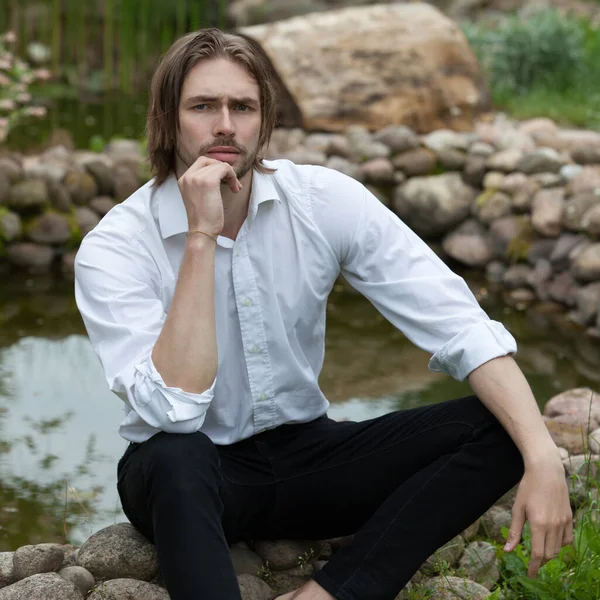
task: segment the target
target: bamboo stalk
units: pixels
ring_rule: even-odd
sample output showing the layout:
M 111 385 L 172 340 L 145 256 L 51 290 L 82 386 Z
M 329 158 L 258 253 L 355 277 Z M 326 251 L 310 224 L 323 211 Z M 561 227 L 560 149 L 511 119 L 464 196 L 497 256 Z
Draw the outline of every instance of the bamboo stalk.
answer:
M 106 89 L 108 90 L 112 89 L 113 79 L 113 52 L 114 32 L 113 28 L 114 12 L 114 0 L 105 0 L 104 11 L 103 59 L 104 75 Z

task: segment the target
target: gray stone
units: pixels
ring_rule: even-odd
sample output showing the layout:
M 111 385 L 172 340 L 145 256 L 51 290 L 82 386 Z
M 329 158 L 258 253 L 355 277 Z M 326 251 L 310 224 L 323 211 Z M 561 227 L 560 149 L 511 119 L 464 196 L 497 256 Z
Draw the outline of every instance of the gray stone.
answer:
M 28 545 L 21 547 L 15 551 L 13 560 L 14 576 L 16 580 L 20 580 L 36 574 L 57 571 L 61 566 L 64 559 L 64 551 L 59 544 L 47 544 Z
M 527 174 L 532 174 L 548 172 L 553 173 L 558 173 L 566 161 L 561 157 L 557 151 L 551 148 L 539 148 L 536 150 L 526 154 L 519 160 L 516 169 Z
M 486 230 L 477 221 L 471 219 L 466 221 L 456 229 L 447 235 L 442 242 L 442 246 L 445 252 L 454 259 L 468 266 L 482 266 L 488 263 L 492 257 L 492 253 Z
M 11 182 L 6 174 L 0 172 L 0 205 L 6 203 L 10 195 Z
M 393 153 L 402 153 L 420 146 L 420 142 L 419 137 L 414 130 L 407 126 L 390 125 L 373 134 L 373 140 L 384 144 L 389 147 Z
M 581 427 L 585 430 L 586 436 L 592 431 L 600 427 L 600 395 L 588 388 L 573 388 L 559 394 L 550 399 L 544 407 L 544 415 L 553 420 L 565 424 Z M 556 444 L 568 449 L 573 453 L 580 453 L 571 449 L 565 444 Z
M 483 223 L 488 225 L 498 219 L 510 215 L 511 211 L 511 200 L 509 196 L 501 192 L 495 192 L 490 190 L 481 194 L 474 202 L 472 206 L 472 214 Z
M 471 541 L 477 535 L 479 528 L 480 524 L 479 519 L 473 523 L 462 532 L 461 535 L 466 542 Z
M 587 240 L 585 236 L 581 234 L 563 233 L 556 242 L 549 256 L 549 259 L 553 268 L 557 271 L 563 271 L 571 267 L 570 255 L 573 250 L 583 243 L 587 243 Z
M 590 452 L 594 454 L 600 454 L 600 428 L 593 430 L 589 435 L 588 440 L 588 444 Z
M 64 178 L 63 183 L 68 191 L 72 201 L 78 205 L 86 205 L 91 198 L 98 195 L 98 188 L 95 179 L 88 173 L 83 171 L 71 170 Z
M 583 325 L 590 325 L 596 322 L 596 316 L 600 311 L 600 282 L 595 282 L 577 289 L 575 293 L 575 299 L 579 318 L 578 322 Z
M 499 258 L 505 258 L 509 256 L 511 250 L 516 242 L 526 233 L 529 228 L 529 220 L 527 216 L 508 216 L 493 221 L 489 226 L 490 240 L 492 247 L 494 257 Z
M 292 150 L 286 153 L 283 157 L 291 161 L 296 164 L 303 165 L 313 165 L 324 166 L 327 162 L 327 158 L 324 152 L 304 149 L 295 149 L 297 150 Z M 121 201 L 129 197 L 122 194 L 116 198 Z M 130 184 L 132 184 L 132 180 L 130 179 Z
M 491 283 L 498 284 L 503 282 L 503 278 L 507 267 L 502 261 L 497 260 L 493 260 L 487 264 L 486 269 L 486 279 Z
M 74 264 L 77 252 L 76 250 L 64 253 L 61 258 L 61 272 L 64 278 L 70 280 L 74 280 Z M 72 563 L 75 564 L 76 560 Z
M 4 175 L 10 182 L 12 185 L 18 182 L 23 178 L 23 173 L 21 165 L 17 161 L 12 158 L 8 157 L 0 157 L 0 174 Z
M 532 287 L 538 298 L 544 301 L 548 300 L 549 296 L 548 287 L 547 283 L 551 280 L 553 272 L 549 261 L 542 258 L 535 265 L 527 281 L 528 285 Z
M 8 262 L 15 266 L 29 270 L 31 272 L 45 272 L 49 269 L 54 257 L 54 251 L 52 247 L 48 246 L 25 242 L 17 242 L 10 245 L 6 248 Z
M 600 280 L 600 243 L 594 243 L 589 246 L 578 255 L 575 259 L 572 266 L 572 272 L 573 276 L 582 281 L 591 281 Z
M 464 181 L 468 184 L 474 187 L 481 187 L 487 170 L 485 157 L 478 156 L 469 156 L 465 164 L 462 176 Z
M 42 180 L 28 180 L 16 184 L 12 187 L 7 203 L 10 208 L 20 213 L 37 212 L 41 210 L 48 204 L 49 200 L 48 188 L 46 182 Z
M 582 146 L 578 148 L 574 148 L 571 152 L 572 157 L 575 162 L 581 165 L 596 164 L 600 164 L 600 147 L 588 146 Z
M 307 135 L 303 143 L 303 144 L 307 149 L 320 152 L 324 152 L 325 154 L 329 154 L 329 150 L 331 143 L 331 141 L 335 134 L 325 133 L 314 133 Z
M 394 168 L 388 158 L 378 158 L 372 159 L 362 164 L 360 168 L 361 170 L 363 181 L 377 185 L 389 185 L 394 183 Z
M 540 188 L 539 184 L 531 179 L 527 178 L 525 182 L 516 190 L 512 198 L 512 206 L 515 211 L 520 212 L 528 212 L 531 210 L 532 200 L 539 190 Z
M 331 156 L 327 161 L 326 166 L 349 176 L 361 182 L 363 175 L 360 166 L 346 159 L 339 156 Z
M 582 222 L 583 217 L 586 212 L 593 207 L 600 204 L 600 197 L 593 193 L 588 191 L 572 196 L 566 201 L 563 219 L 563 223 L 566 228 L 575 231 L 580 231 L 584 228 Z
M 31 163 L 24 162 L 23 172 L 25 179 L 42 179 L 48 181 L 61 182 L 68 171 L 62 161 L 57 162 L 53 161 L 42 161 L 36 156 Z
M 392 159 L 393 167 L 403 172 L 407 177 L 413 177 L 427 175 L 435 170 L 437 163 L 437 157 L 432 151 L 425 148 L 417 148 L 399 154 Z
M 158 562 L 154 546 L 131 525 L 127 523 L 120 523 L 105 528 L 92 535 L 81 547 L 78 556 L 78 565 L 84 567 L 97 578 L 104 579 L 110 579 L 133 578 L 145 581 L 151 580 L 155 575 L 158 569 Z
M 3 588 L 15 582 L 13 562 L 14 552 L 0 552 L 0 588 Z
M 420 235 L 429 236 L 438 236 L 449 231 L 467 218 L 472 203 L 475 198 L 476 190 L 465 184 L 458 173 L 448 173 L 430 177 L 413 177 L 395 189 L 393 204 L 396 214 Z
M 238 575 L 238 582 L 241 594 L 242 600 L 268 600 L 273 596 L 273 591 L 266 582 L 254 576 L 246 574 Z
M 138 179 L 134 172 L 130 168 L 124 167 L 117 167 L 114 176 L 114 191 L 115 199 L 120 202 L 126 199 L 134 193 L 140 187 Z M 323 158 L 320 162 L 311 164 L 325 165 L 327 159 Z
M 16 239 L 21 235 L 22 227 L 21 219 L 18 214 L 8 211 L 4 212 L 0 211 L 0 241 L 10 242 Z
M 556 246 L 557 240 L 545 238 L 547 239 L 542 239 L 534 240 L 530 245 L 526 255 L 527 262 L 534 267 L 540 260 L 546 260 L 550 263 L 550 257 Z M 562 270 L 567 267 L 563 267 Z
M 67 242 L 71 237 L 71 231 L 69 221 L 66 216 L 57 213 L 47 212 L 35 218 L 33 222 L 28 225 L 27 236 L 33 242 L 45 244 L 62 244 Z
M 235 571 L 237 575 L 246 574 L 257 576 L 263 565 L 263 561 L 256 553 L 249 549 L 233 547 L 230 552 Z
M 575 294 L 577 289 L 576 283 L 571 274 L 567 270 L 555 276 L 548 286 L 548 294 L 551 299 L 557 302 L 571 306 L 575 306 L 576 300 Z
M 598 465 L 597 463 L 600 458 L 598 455 L 587 454 L 587 455 L 582 454 L 580 455 L 571 455 L 562 461 L 565 471 L 567 477 L 577 477 L 584 480 L 589 480 L 587 479 L 598 480 Z
M 531 289 L 527 288 L 518 288 L 509 291 L 508 296 L 509 304 L 516 306 L 518 310 L 523 310 L 532 302 L 536 299 L 536 295 Z
M 542 188 L 551 188 L 560 186 L 564 186 L 566 182 L 559 174 L 555 173 L 539 173 L 531 176 L 531 180 L 538 184 Z
M 477 583 L 463 578 L 451 576 L 441 576 L 429 579 L 423 584 L 427 589 L 431 591 L 431 600 L 484 600 L 490 596 L 489 590 Z
M 461 133 L 448 129 L 438 129 L 424 136 L 422 141 L 424 146 L 430 149 L 435 153 L 442 152 L 449 150 L 454 150 L 467 151 L 473 135 Z
M 331 138 L 327 150 L 327 154 L 330 156 L 338 156 L 343 158 L 347 158 L 351 156 L 350 145 L 348 138 L 344 135 L 338 134 L 334 134 Z
M 499 190 L 502 187 L 505 177 L 503 173 L 495 171 L 491 171 L 485 174 L 483 181 L 483 186 L 485 190 L 492 190 L 495 192 Z
M 111 198 L 107 196 L 98 196 L 90 200 L 89 207 L 101 217 L 105 216 L 117 203 Z
M 582 215 L 581 224 L 582 229 L 590 235 L 596 237 L 600 236 L 600 202 L 588 210 Z
M 71 209 L 73 205 L 70 194 L 66 187 L 62 183 L 48 182 L 48 190 L 50 202 L 54 208 L 64 213 L 70 213 Z
M 355 161 L 362 162 L 377 158 L 388 158 L 390 155 L 390 148 L 384 144 L 374 141 L 359 138 L 355 140 L 350 139 L 350 155 Z
M 311 563 L 283 571 L 275 571 L 272 573 L 271 586 L 276 592 L 283 594 L 291 592 L 299 588 L 307 582 L 311 578 L 314 571 Z
M 92 574 L 85 568 L 78 566 L 69 566 L 61 569 L 58 573 L 63 578 L 73 583 L 77 587 L 84 598 L 95 585 L 95 580 Z
M 469 155 L 475 156 L 488 157 L 494 154 L 495 150 L 494 146 L 485 142 L 479 141 L 474 141 L 470 146 L 468 150 Z
M 167 591 L 159 586 L 151 583 L 130 578 L 116 578 L 105 582 L 97 586 L 91 594 L 86 598 L 89 600 L 169 600 L 169 595 Z
M 111 195 L 114 191 L 114 181 L 111 172 L 108 167 L 104 162 L 99 160 L 95 161 L 86 162 L 85 167 L 91 176 L 92 175 L 96 182 L 99 195 Z
M 56 573 L 43 573 L 28 577 L 0 590 L 0 600 L 82 600 L 82 595 L 74 584 L 61 577 Z
M 494 546 L 488 542 L 482 541 L 478 541 L 472 543 L 467 546 L 463 555 L 460 560 L 459 566 L 463 569 L 469 579 L 483 586 L 489 590 L 498 582 L 500 575 L 499 562 L 496 555 Z
M 467 161 L 467 155 L 462 151 L 451 149 L 441 150 L 436 153 L 440 165 L 444 170 L 451 171 L 462 171 Z
M 510 528 L 512 518 L 510 511 L 502 507 L 496 506 L 492 506 L 482 517 L 480 530 L 481 534 L 501 544 L 505 543 L 506 539 L 502 533 L 502 527 Z
M 595 165 L 593 166 L 584 166 L 579 173 L 572 177 L 567 186 L 569 196 L 587 192 L 600 193 L 600 166 Z
M 504 275 L 503 281 L 506 288 L 511 289 L 522 288 L 529 285 L 529 280 L 533 272 L 533 269 L 527 265 L 521 264 L 517 264 L 509 267 L 506 271 Z
M 75 221 L 80 229 L 82 237 L 88 234 L 100 221 L 99 217 L 95 212 L 90 209 L 86 207 L 77 207 L 74 212 L 75 214 Z
M 446 563 L 451 567 L 456 566 L 463 553 L 465 546 L 465 539 L 460 535 L 458 535 L 433 553 L 420 568 L 422 572 L 431 574 L 436 571 L 436 565 L 440 563 Z
M 576 164 L 566 164 L 560 169 L 559 173 L 564 180 L 568 182 L 572 180 L 576 176 L 580 174 L 583 170 L 583 166 Z
M 256 553 L 265 563 L 268 562 L 269 568 L 273 571 L 280 571 L 293 568 L 299 565 L 299 560 L 313 549 L 313 553 L 317 555 L 318 542 L 295 540 L 288 540 L 268 541 L 257 541 L 253 549 Z
M 502 184 L 499 190 L 510 195 L 510 196 L 514 196 L 523 186 L 527 185 L 529 178 L 525 174 L 518 172 L 506 174 L 503 178 Z
M 565 192 L 563 188 L 555 188 L 551 189 L 543 189 L 537 192 L 532 201 L 532 224 L 534 229 L 539 233 L 547 237 L 555 237 L 559 236 L 561 232 L 564 207 L 565 203 L 564 198 Z
M 487 161 L 487 169 L 501 171 L 508 173 L 516 170 L 519 163 L 523 156 L 523 153 L 520 149 L 512 148 L 490 156 Z
M 107 154 L 118 155 L 136 155 L 142 158 L 141 150 L 139 141 L 128 139 L 113 139 L 107 145 L 104 150 Z M 118 161 L 118 156 L 114 159 Z

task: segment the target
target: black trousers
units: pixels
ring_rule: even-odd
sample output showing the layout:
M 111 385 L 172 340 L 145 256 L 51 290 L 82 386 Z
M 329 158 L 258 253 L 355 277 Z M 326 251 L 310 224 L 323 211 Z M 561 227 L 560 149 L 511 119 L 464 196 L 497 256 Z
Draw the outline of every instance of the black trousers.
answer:
M 237 600 L 241 598 L 227 545 L 238 541 L 264 539 L 322 539 L 355 534 L 352 544 L 336 553 L 314 579 L 339 600 L 393 600 L 428 556 L 472 523 L 523 476 L 523 462 L 519 451 L 498 421 L 474 395 L 457 400 L 393 413 L 363 422 L 336 422 L 324 416 L 306 424 L 288 424 L 227 446 L 215 446 L 205 434 L 158 434 L 141 444 L 131 444 L 118 464 L 118 488 L 125 514 L 136 528 L 156 545 L 160 566 L 171 600 Z

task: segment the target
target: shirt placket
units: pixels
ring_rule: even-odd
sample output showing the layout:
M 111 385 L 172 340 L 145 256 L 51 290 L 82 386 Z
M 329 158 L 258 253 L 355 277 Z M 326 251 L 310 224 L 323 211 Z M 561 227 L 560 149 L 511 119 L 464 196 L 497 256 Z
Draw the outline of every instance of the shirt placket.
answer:
M 234 246 L 232 260 L 232 277 L 236 303 L 239 319 L 242 343 L 253 407 L 253 417 L 255 433 L 265 429 L 275 427 L 276 421 L 273 378 L 257 284 L 248 251 L 247 236 L 239 236 Z

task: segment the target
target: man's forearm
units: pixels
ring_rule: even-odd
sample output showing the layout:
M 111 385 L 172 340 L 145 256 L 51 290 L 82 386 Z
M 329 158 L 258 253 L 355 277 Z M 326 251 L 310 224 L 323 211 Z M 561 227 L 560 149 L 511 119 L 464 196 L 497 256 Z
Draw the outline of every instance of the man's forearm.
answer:
M 496 417 L 507 431 L 521 452 L 526 468 L 549 458 L 549 454 L 555 453 L 558 458 L 555 445 L 544 423 L 531 389 L 521 370 L 511 356 L 503 356 L 487 362 L 476 369 L 467 378 L 474 392 L 485 405 Z
M 187 239 L 185 253 L 181 264 L 177 283 L 172 301 L 161 332 L 152 352 L 152 361 L 168 387 L 177 387 L 189 393 L 202 393 L 208 389 L 216 376 L 218 365 L 214 295 L 214 272 L 215 242 L 203 235 L 194 235 Z

